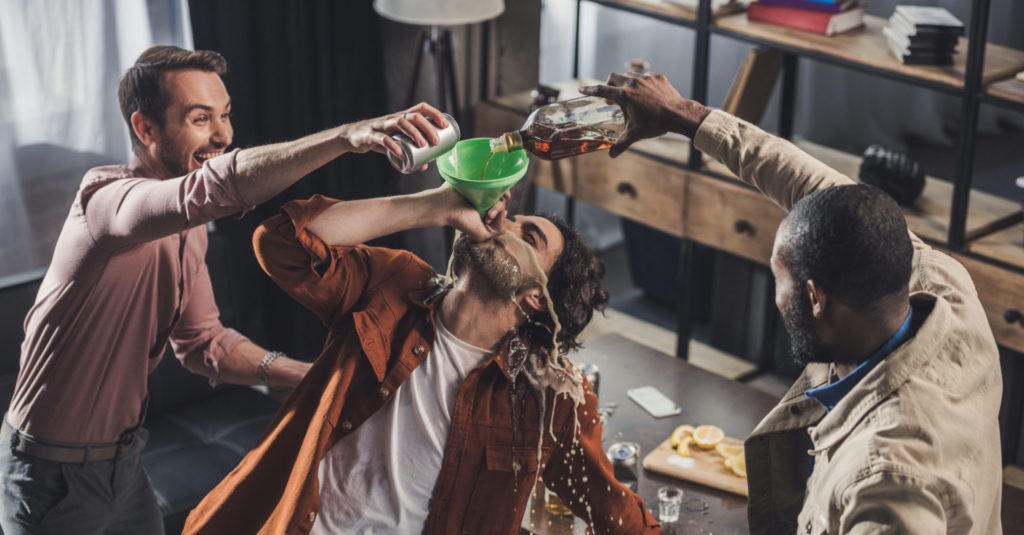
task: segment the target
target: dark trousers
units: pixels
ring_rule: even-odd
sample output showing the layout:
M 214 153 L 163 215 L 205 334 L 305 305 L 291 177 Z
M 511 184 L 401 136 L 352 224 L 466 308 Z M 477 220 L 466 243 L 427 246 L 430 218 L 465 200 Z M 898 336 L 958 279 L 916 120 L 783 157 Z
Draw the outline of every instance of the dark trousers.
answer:
M 153 490 L 140 458 L 147 433 L 141 429 L 133 451 L 117 460 L 93 461 L 82 463 L 59 463 L 35 458 L 13 451 L 9 443 L 0 445 L 0 527 L 5 535 L 136 535 L 162 535 L 164 531 L 162 519 Z

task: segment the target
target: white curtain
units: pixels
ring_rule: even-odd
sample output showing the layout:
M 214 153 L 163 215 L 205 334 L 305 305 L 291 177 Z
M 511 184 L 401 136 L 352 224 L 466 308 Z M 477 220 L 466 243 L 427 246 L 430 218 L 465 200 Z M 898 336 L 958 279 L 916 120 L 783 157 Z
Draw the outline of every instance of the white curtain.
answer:
M 55 242 L 84 172 L 93 166 L 125 163 L 129 155 L 128 133 L 117 103 L 117 85 L 121 76 L 143 50 L 155 44 L 170 44 L 191 48 L 192 39 L 187 0 L 0 0 L 0 278 L 14 277 L 47 267 Z

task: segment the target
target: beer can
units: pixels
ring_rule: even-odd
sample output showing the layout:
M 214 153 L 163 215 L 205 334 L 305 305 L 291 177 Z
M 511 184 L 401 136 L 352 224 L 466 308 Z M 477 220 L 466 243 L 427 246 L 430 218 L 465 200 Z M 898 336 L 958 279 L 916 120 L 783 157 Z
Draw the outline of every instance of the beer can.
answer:
M 599 397 L 599 388 L 600 378 L 599 367 L 595 364 L 580 364 L 580 372 L 587 380 L 591 384 L 594 394 Z
M 639 461 L 640 449 L 639 444 L 632 442 L 619 442 L 612 445 L 607 451 L 607 455 L 613 466 L 613 472 L 617 481 L 626 486 L 631 490 L 637 491 L 639 472 Z
M 397 155 L 388 150 L 388 159 L 394 168 L 404 174 L 409 174 L 451 150 L 460 139 L 461 135 L 460 129 L 454 118 L 448 114 L 443 115 L 449 126 L 445 128 L 437 128 L 439 143 L 435 145 L 431 145 L 428 139 L 427 146 L 419 147 L 414 140 L 403 133 L 396 134 L 392 136 L 401 148 L 404 159 L 399 159 Z

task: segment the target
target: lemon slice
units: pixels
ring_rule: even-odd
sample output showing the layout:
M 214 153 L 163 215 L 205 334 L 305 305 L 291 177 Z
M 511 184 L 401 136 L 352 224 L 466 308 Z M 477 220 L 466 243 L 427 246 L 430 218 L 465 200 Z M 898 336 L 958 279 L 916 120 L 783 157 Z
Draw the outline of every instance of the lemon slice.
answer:
M 684 436 L 676 447 L 676 453 L 681 456 L 686 457 L 690 457 L 689 446 L 692 440 L 692 436 L 689 435 Z
M 720 442 L 715 447 L 716 452 L 724 458 L 728 459 L 728 458 L 744 454 L 744 446 L 742 445 L 722 443 Z
M 705 449 L 710 449 L 716 446 L 724 437 L 724 431 L 719 427 L 711 425 L 701 425 L 694 430 L 693 435 L 694 442 L 699 446 Z
M 742 455 L 737 455 L 726 459 L 724 463 L 725 467 L 733 472 L 737 476 L 746 478 L 747 476 L 745 464 L 745 457 Z
M 684 437 L 692 435 L 694 431 L 694 427 L 690 425 L 681 425 L 674 430 L 671 436 L 671 444 L 673 448 L 678 447 L 681 441 Z

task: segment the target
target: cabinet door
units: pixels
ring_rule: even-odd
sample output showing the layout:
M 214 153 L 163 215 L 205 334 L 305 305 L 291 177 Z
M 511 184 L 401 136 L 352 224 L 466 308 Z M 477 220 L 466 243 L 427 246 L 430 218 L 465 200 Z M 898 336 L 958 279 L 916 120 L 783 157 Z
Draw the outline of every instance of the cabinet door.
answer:
M 967 269 L 973 280 L 997 343 L 1002 346 L 1024 353 L 1024 276 L 959 254 L 951 255 Z
M 611 212 L 676 236 L 683 236 L 683 219 L 685 183 L 685 175 L 679 168 L 658 162 L 635 153 L 627 152 L 613 160 L 603 151 L 575 158 L 577 166 L 575 177 L 575 195 L 578 199 L 601 207 Z
M 684 231 L 687 238 L 765 265 L 769 263 L 776 231 L 784 215 L 781 209 L 758 192 L 735 183 L 687 171 L 686 209 L 684 215 Z

